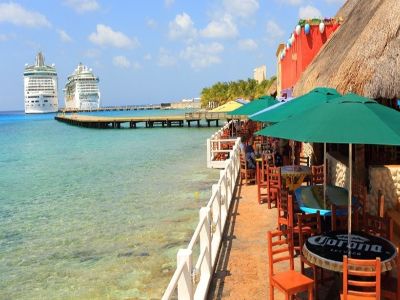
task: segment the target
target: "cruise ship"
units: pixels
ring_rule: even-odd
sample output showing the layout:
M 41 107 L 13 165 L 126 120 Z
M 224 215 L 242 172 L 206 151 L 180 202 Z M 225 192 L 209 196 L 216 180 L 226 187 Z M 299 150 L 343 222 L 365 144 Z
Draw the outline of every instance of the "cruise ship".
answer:
M 36 56 L 35 63 L 34 65 L 25 65 L 24 78 L 25 113 L 29 114 L 38 113 L 50 113 L 59 111 L 58 110 L 57 81 L 57 73 L 54 64 L 50 66 L 45 65 L 44 56 L 40 51 Z
M 94 75 L 91 69 L 81 63 L 80 63 L 74 71 L 68 78 L 65 86 L 64 93 L 65 107 L 66 109 L 89 110 L 96 109 L 100 107 L 100 94 L 98 84 L 99 78 Z

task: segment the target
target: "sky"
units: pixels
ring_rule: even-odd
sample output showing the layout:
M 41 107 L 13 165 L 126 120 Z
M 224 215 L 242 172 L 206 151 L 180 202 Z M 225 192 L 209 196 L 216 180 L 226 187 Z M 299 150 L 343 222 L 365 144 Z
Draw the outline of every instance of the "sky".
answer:
M 0 65 L 2 69 L 0 76 L 0 111 L 24 110 L 23 73 L 25 64 L 33 64 L 38 50 L 43 52 L 46 64 L 55 64 L 58 75 L 58 94 L 60 107 L 64 106 L 63 90 L 67 78 L 80 62 L 93 69 L 94 74 L 100 78 L 101 106 L 156 103 L 177 101 L 186 98 L 199 97 L 202 89 L 219 81 L 234 81 L 253 77 L 253 68 L 266 64 L 268 77 L 276 74 L 276 50 L 279 43 L 287 41 L 300 18 L 333 17 L 345 0 L 145 0 L 123 0 L 117 1 L 95 0 L 33 0 L 4 2 L 0 1 Z

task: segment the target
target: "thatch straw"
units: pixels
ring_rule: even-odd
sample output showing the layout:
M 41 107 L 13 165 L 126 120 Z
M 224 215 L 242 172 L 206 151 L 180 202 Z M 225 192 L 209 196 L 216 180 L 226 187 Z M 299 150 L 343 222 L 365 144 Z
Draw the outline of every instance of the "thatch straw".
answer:
M 340 93 L 353 92 L 375 99 L 382 98 L 391 99 L 400 97 L 400 0 L 372 0 L 366 1 L 348 0 L 338 13 L 336 17 L 341 17 L 345 20 L 338 30 L 332 35 L 330 40 L 326 43 L 302 75 L 294 89 L 294 95 L 299 96 L 318 86 L 325 86 L 337 88 Z

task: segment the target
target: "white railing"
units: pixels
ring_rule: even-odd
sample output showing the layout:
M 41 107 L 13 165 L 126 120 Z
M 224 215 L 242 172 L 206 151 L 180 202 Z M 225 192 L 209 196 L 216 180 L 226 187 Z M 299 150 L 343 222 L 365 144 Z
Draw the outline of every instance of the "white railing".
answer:
M 223 145 L 235 143 L 237 138 L 230 138 L 222 137 L 225 131 L 228 130 L 230 126 L 233 126 L 233 119 L 226 124 L 219 130 L 212 135 L 211 138 L 207 139 L 207 168 L 217 168 L 221 169 L 225 168 L 226 164 L 226 160 L 216 160 L 217 156 L 225 153 L 227 154 L 231 151 L 227 149 Z
M 232 150 L 230 149 L 229 158 L 225 163 L 225 169 L 220 171 L 220 177 L 217 184 L 212 185 L 212 194 L 206 207 L 201 207 L 199 215 L 199 222 L 191 239 L 186 249 L 179 249 L 177 256 L 177 268 L 168 286 L 163 295 L 162 300 L 166 300 L 177 297 L 178 300 L 185 299 L 183 300 L 206 299 L 209 286 L 216 263 L 224 229 L 228 216 L 229 209 L 233 198 L 237 179 L 239 175 L 240 163 L 240 154 L 239 145 L 240 139 L 237 139 Z

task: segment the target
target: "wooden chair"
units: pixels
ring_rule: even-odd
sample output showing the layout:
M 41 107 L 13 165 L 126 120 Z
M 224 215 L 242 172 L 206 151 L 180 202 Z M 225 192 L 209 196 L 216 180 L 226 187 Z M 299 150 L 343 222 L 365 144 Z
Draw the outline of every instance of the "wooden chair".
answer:
M 355 185 L 352 190 L 353 191 L 353 195 L 356 197 L 359 204 L 358 215 L 359 224 L 358 222 L 358 228 L 362 228 L 364 226 L 366 213 L 368 212 L 367 201 L 368 203 L 367 196 L 367 187 L 363 185 L 359 184 L 360 185 Z
M 299 165 L 304 166 L 305 166 L 309 167 L 310 165 L 310 158 L 307 156 L 304 157 L 300 156 L 299 159 Z
M 241 184 L 244 178 L 245 182 L 247 186 L 250 182 L 254 183 L 256 179 L 256 170 L 247 168 L 247 163 L 244 154 L 241 153 L 240 156 L 240 180 Z
M 381 291 L 382 295 L 382 298 L 386 299 L 395 300 L 399 300 L 400 298 L 400 256 L 399 258 L 400 253 L 399 252 L 400 246 L 397 248 L 396 267 L 389 272 L 384 273 L 382 280 L 382 287 Z M 385 274 L 388 273 L 388 275 Z
M 348 227 L 348 206 L 346 205 L 340 205 L 331 204 L 331 230 L 334 231 L 347 231 Z M 358 225 L 359 223 L 358 218 L 358 214 L 355 207 L 353 205 L 352 207 L 352 228 L 354 229 L 358 229 Z M 338 215 L 338 211 L 345 211 L 347 212 L 339 215 Z
M 294 270 L 293 246 L 292 239 L 292 233 L 290 229 L 285 231 L 277 231 L 273 232 L 269 231 L 267 233 L 269 266 L 269 299 L 274 300 L 274 288 L 277 288 L 286 295 L 286 299 L 291 299 L 292 296 L 300 292 L 308 291 L 308 300 L 313 300 L 313 280 Z M 283 261 L 289 261 L 289 270 L 283 272 L 277 273 L 274 272 L 274 264 Z
M 311 179 L 313 185 L 322 184 L 324 183 L 324 167 L 323 165 L 320 165 L 316 166 L 312 166 L 311 169 L 312 172 Z
M 293 198 L 292 196 L 287 189 L 282 189 L 280 193 L 281 193 L 278 203 L 277 207 L 278 217 L 278 230 L 286 230 L 293 227 Z
M 258 200 L 259 204 L 261 204 L 268 201 L 268 193 L 267 172 L 267 167 L 270 166 L 275 166 L 271 164 L 274 164 L 275 162 L 272 154 L 265 154 L 267 155 L 262 155 L 262 158 L 261 163 L 257 162 L 257 192 Z
M 374 216 L 368 213 L 366 213 L 365 218 L 365 223 L 363 227 L 362 226 L 362 230 L 370 234 L 382 237 L 387 239 L 391 241 L 393 240 L 393 220 L 388 216 L 384 218 L 378 216 Z
M 341 295 L 341 299 L 347 300 L 358 299 L 381 299 L 381 262 L 379 257 L 374 260 L 352 259 L 345 256 L 343 258 L 343 292 Z
M 297 218 L 298 222 L 297 224 L 299 240 L 300 253 L 301 273 L 305 275 L 304 265 L 308 265 L 312 270 L 313 274 L 314 286 L 314 292 L 316 299 L 317 297 L 318 271 L 321 270 L 321 278 L 322 276 L 322 269 L 317 267 L 317 266 L 308 261 L 306 257 L 302 253 L 303 246 L 305 242 L 308 237 L 316 235 L 321 234 L 322 230 L 321 221 L 321 217 L 319 211 L 317 213 L 303 214 L 297 214 Z
M 381 191 L 382 190 L 378 190 L 378 194 L 377 209 L 377 216 L 382 217 L 384 217 L 384 196 Z
M 280 193 L 282 186 L 281 171 L 280 167 L 271 167 L 267 166 L 267 183 L 268 195 L 267 200 L 269 210 L 271 207 L 271 203 L 275 202 L 275 206 L 277 206 L 278 198 L 280 197 Z

